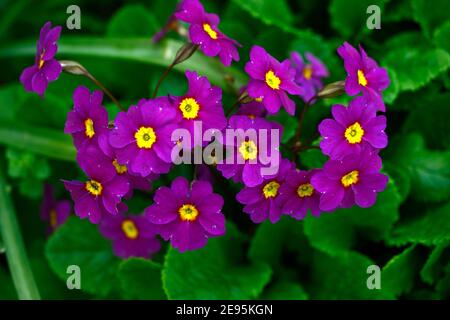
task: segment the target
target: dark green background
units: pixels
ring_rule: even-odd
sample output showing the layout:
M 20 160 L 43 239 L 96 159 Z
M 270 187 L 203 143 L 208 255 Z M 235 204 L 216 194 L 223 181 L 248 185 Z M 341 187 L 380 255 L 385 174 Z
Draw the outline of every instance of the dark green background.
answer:
M 182 72 L 186 69 L 196 70 L 224 89 L 224 106 L 228 109 L 237 97 L 223 79 L 226 74 L 234 75 L 236 86 L 245 83 L 244 65 L 252 44 L 262 45 L 278 59 L 285 59 L 291 51 L 310 52 L 325 61 L 331 75 L 326 82 L 345 79 L 342 62 L 336 54 L 336 48 L 346 41 L 355 46 L 360 43 L 390 73 L 391 85 L 384 93 L 387 108 L 389 147 L 382 151 L 383 171 L 391 177 L 388 189 L 379 195 L 377 204 L 369 209 L 353 208 L 299 221 L 285 217 L 277 224 L 254 225 L 233 198 L 240 187 L 224 180 L 216 185 L 216 191 L 224 195 L 226 202 L 224 210 L 228 223 L 226 236 L 210 240 L 206 247 L 198 251 L 181 254 L 165 246 L 153 261 L 138 259 L 121 261 L 112 255 L 111 244 L 99 235 L 97 227 L 73 217 L 48 240 L 45 235 L 45 224 L 38 219 L 43 182 L 48 181 L 55 186 L 58 198 L 69 198 L 59 179 L 84 178 L 76 164 L 71 140 L 62 131 L 74 88 L 81 83 L 95 89 L 85 78 L 63 73 L 59 80 L 50 84 L 44 99 L 24 91 L 18 80 L 21 70 L 32 63 L 39 28 L 47 21 L 65 26 L 67 5 L 76 4 L 81 7 L 81 30 L 63 29 L 57 58 L 79 61 L 126 105 L 148 98 L 163 70 L 170 62 L 183 40 L 174 33 L 170 33 L 171 40 L 153 46 L 149 39 L 164 23 L 175 7 L 175 0 L 123 1 L 41 1 L 0 1 L 0 174 L 6 179 L 32 269 L 41 297 L 47 299 L 94 298 L 185 299 L 237 299 L 254 298 L 277 299 L 442 299 L 450 297 L 450 159 L 449 110 L 450 23 L 447 0 L 342 0 L 320 1 L 298 0 L 262 0 L 202 1 L 207 10 L 221 15 L 221 30 L 244 45 L 240 50 L 241 61 L 228 69 L 198 53 L 170 74 L 159 93 L 182 94 L 187 87 Z M 307 114 L 303 139 L 313 138 L 319 120 L 330 116 L 331 104 L 350 101 L 346 96 L 318 102 Z M 0 299 L 13 299 L 17 297 L 0 240 Z M 82 268 L 81 291 L 70 291 L 65 288 L 66 267 L 76 263 Z M 379 31 L 366 29 L 366 7 L 374 2 L 380 6 L 382 27 Z M 321 167 L 325 159 L 316 149 L 301 153 L 298 168 Z M 381 267 L 381 290 L 367 290 L 367 267 L 373 263 Z M 283 112 L 275 118 L 285 125 L 283 141 L 288 141 L 296 131 L 297 120 Z M 151 195 L 140 193 L 129 203 L 132 213 L 138 213 L 151 203 Z M 166 184 L 177 175 L 192 177 L 192 167 L 180 165 L 154 185 Z M 117 109 L 106 97 L 105 104 L 112 120 Z

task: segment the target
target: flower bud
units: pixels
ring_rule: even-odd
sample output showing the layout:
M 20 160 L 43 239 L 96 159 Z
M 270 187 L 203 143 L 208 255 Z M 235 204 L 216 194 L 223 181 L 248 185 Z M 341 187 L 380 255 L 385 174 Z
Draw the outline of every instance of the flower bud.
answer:
M 331 98 L 336 97 L 344 93 L 345 91 L 345 81 L 336 81 L 338 82 L 334 82 L 327 85 L 318 92 L 317 95 L 318 98 Z

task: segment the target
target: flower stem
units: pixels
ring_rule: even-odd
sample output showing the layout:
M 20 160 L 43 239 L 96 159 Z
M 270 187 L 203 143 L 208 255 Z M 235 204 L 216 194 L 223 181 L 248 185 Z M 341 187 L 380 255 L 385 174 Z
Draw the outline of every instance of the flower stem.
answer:
M 9 195 L 10 191 L 3 176 L 3 170 L 0 170 L 0 230 L 4 243 L 8 264 L 17 293 L 19 299 L 24 300 L 39 300 L 40 298 L 39 292 L 34 279 L 30 265 L 28 260 L 20 230 L 14 210 L 11 199 Z
M 120 110 L 125 111 L 127 111 L 105 86 L 99 81 L 89 73 L 85 75 L 96 84 L 113 102 L 117 105 Z
M 318 98 L 316 97 L 318 96 L 314 96 L 305 103 L 303 108 L 300 114 L 298 127 L 297 128 L 294 138 L 294 142 L 292 147 L 293 155 L 293 161 L 296 162 L 297 158 L 297 152 L 301 150 L 301 144 L 300 140 L 303 126 L 304 120 L 306 113 L 312 102 L 313 101 Z
M 153 98 L 156 98 L 159 88 L 163 81 L 164 80 L 175 65 L 175 61 L 168 66 L 162 75 L 159 79 L 157 84 L 153 93 Z

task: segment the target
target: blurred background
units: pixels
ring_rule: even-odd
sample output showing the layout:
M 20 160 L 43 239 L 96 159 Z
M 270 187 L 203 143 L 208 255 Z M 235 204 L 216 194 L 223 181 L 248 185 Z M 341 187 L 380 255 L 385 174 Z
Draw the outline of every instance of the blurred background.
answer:
M 152 44 L 151 37 L 164 25 L 176 6 L 177 0 L 120 1 L 30 0 L 0 1 L 0 207 L 2 216 L 0 230 L 10 228 L 3 219 L 6 214 L 16 215 L 19 228 L 13 234 L 24 242 L 25 251 L 17 251 L 32 272 L 27 278 L 30 286 L 38 288 L 40 297 L 46 299 L 258 299 L 444 299 L 450 297 L 450 129 L 448 120 L 450 116 L 450 19 L 448 15 L 448 1 L 402 0 L 258 0 L 202 1 L 207 11 L 217 13 L 221 17 L 220 30 L 242 44 L 239 61 L 228 68 L 198 52 L 189 60 L 172 71 L 159 90 L 159 94 L 181 95 L 187 88 L 182 70 L 196 70 L 224 90 L 224 106 L 229 109 L 236 99 L 236 90 L 247 81 L 243 69 L 252 45 L 259 44 L 279 60 L 287 59 L 292 51 L 313 53 L 325 63 L 330 73 L 325 83 L 346 79 L 343 64 L 335 51 L 345 40 L 354 46 L 363 45 L 367 53 L 390 72 L 391 86 L 383 93 L 387 109 L 389 145 L 382 153 L 383 171 L 391 177 L 388 189 L 379 195 L 375 206 L 368 209 L 353 208 L 322 215 L 319 219 L 309 216 L 302 222 L 285 217 L 277 224 L 253 225 L 233 196 L 241 187 L 222 179 L 214 188 L 226 198 L 224 212 L 229 223 L 226 237 L 211 240 L 205 248 L 194 252 L 179 254 L 165 246 L 152 260 L 134 259 L 123 261 L 113 255 L 110 242 L 101 237 L 96 226 L 73 217 L 50 235 L 47 231 L 50 222 L 39 217 L 45 183 L 53 186 L 57 200 L 70 199 L 60 180 L 83 179 L 83 174 L 76 164 L 71 138 L 62 133 L 67 113 L 72 107 L 72 93 L 80 84 L 97 89 L 88 79 L 63 73 L 56 82 L 50 83 L 44 98 L 25 92 L 19 81 L 21 71 L 33 63 L 39 30 L 46 21 L 63 26 L 57 59 L 75 60 L 81 63 L 127 107 L 142 98 L 149 98 L 159 78 L 185 40 L 172 30 L 161 43 Z M 18 265 L 8 266 L 4 242 L 0 234 L 0 299 L 16 299 L 23 288 L 12 283 L 11 268 L 22 268 Z M 318 102 L 310 109 L 305 122 L 304 137 L 314 137 L 318 123 L 329 115 L 331 104 L 348 102 L 350 98 L 344 96 Z M 320 167 L 327 159 L 317 150 L 308 150 L 300 155 L 298 167 L 305 169 Z M 67 290 L 67 265 L 80 265 L 82 272 L 82 290 Z M 290 141 L 297 127 L 297 119 L 283 112 L 272 118 L 284 124 L 283 142 Z M 178 166 L 154 183 L 154 188 L 169 184 L 174 177 L 182 175 L 192 179 L 192 166 Z M 67 7 L 77 4 L 81 10 L 81 30 L 66 29 Z M 375 264 L 381 268 L 381 290 L 369 290 L 367 286 L 367 267 Z M 130 212 L 138 214 L 151 203 L 151 194 L 138 193 L 129 204 Z M 371 15 L 365 10 L 374 3 L 380 8 L 381 29 L 370 30 L 365 23 Z M 105 97 L 104 102 L 111 120 L 119 110 Z

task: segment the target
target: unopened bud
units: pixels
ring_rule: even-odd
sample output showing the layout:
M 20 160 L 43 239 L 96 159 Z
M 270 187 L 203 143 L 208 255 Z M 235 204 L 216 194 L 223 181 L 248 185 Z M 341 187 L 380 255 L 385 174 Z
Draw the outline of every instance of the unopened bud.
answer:
M 88 75 L 89 73 L 86 69 L 85 67 L 84 67 L 79 63 L 75 61 L 65 60 L 61 60 L 59 61 L 62 67 L 63 71 L 64 71 L 71 74 L 78 75 Z
M 339 96 L 345 92 L 345 81 L 336 81 L 338 82 L 334 82 L 327 85 L 318 92 L 317 95 L 318 98 L 331 98 Z
M 247 91 L 245 90 L 246 91 L 242 92 L 238 98 L 239 103 L 244 104 L 248 103 L 254 100 L 254 99 L 249 96 Z
M 195 52 L 198 48 L 199 46 L 195 44 L 191 43 L 187 43 L 180 48 L 177 53 L 174 60 L 173 65 L 179 64 L 190 58 Z

